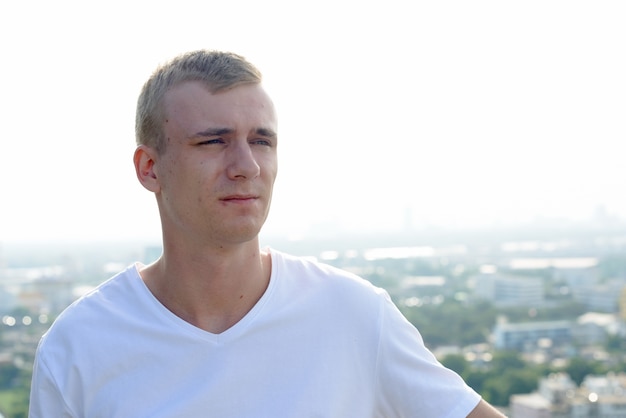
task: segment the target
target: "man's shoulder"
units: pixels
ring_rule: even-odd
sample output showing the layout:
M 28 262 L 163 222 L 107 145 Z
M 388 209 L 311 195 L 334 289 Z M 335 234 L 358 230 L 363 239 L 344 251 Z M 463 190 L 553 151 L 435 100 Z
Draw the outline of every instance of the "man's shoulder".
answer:
M 133 296 L 133 289 L 136 285 L 138 274 L 135 266 L 131 266 L 107 280 L 79 298 L 60 313 L 42 339 L 39 345 L 47 345 L 62 341 L 74 339 L 76 335 L 86 337 L 92 330 L 102 326 L 102 322 L 111 319 L 111 311 L 123 315 L 124 305 L 131 305 L 130 300 Z
M 308 288 L 331 292 L 339 297 L 349 295 L 356 296 L 368 296 L 376 297 L 386 294 L 385 290 L 375 286 L 367 280 L 355 273 L 320 261 L 314 257 L 303 257 L 272 250 L 273 269 L 282 282 L 287 282 L 300 289 Z
M 319 260 L 317 257 L 307 256 L 298 256 L 283 252 L 271 250 L 273 263 L 280 263 L 276 267 L 284 272 L 294 272 L 305 273 L 306 277 L 317 277 L 328 279 L 346 279 L 362 283 L 370 283 L 353 272 L 340 268 Z

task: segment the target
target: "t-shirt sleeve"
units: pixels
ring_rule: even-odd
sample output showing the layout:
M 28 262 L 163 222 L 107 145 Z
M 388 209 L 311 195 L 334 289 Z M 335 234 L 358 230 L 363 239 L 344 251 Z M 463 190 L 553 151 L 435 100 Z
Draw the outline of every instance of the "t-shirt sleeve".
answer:
M 480 400 L 480 396 L 465 383 L 458 374 L 440 364 L 431 352 L 426 348 L 418 331 L 401 313 L 391 300 L 385 291 L 382 296 L 379 329 L 379 345 L 377 363 L 378 389 L 380 416 L 391 417 L 450 418 L 465 417 L 474 409 Z
M 41 418 L 56 417 L 69 418 L 76 417 L 69 410 L 49 368 L 41 357 L 41 354 L 38 350 L 34 365 L 31 386 L 29 409 L 29 418 Z

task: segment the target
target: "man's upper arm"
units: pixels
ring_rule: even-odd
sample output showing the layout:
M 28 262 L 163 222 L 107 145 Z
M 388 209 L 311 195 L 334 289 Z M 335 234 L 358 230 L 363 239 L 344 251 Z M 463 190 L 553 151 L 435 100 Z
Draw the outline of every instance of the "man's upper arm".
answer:
M 29 412 L 29 418 L 35 418 L 44 417 L 52 415 L 60 417 L 72 417 L 73 415 L 69 412 L 62 395 L 54 382 L 49 369 L 38 354 L 35 360 L 31 385 Z
M 501 418 L 505 417 L 505 416 L 485 401 L 481 400 L 478 404 L 470 413 L 466 418 Z

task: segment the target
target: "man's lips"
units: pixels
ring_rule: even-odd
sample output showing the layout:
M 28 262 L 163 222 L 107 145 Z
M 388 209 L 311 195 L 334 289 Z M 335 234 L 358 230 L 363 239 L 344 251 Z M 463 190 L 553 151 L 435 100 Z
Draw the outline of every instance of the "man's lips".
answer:
M 245 202 L 255 200 L 259 197 L 255 195 L 229 195 L 231 196 L 226 196 L 221 198 L 220 200 L 226 202 Z

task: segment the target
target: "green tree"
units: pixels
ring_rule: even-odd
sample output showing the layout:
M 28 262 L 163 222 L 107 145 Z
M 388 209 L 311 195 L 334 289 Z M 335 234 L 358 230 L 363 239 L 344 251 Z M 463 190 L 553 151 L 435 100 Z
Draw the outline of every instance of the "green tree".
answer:
M 486 401 L 490 402 L 489 393 L 485 392 L 485 383 L 489 377 L 489 373 L 487 371 L 471 368 L 467 370 L 461 375 L 467 384 L 469 386 L 484 397 Z
M 486 337 L 494 326 L 497 314 L 495 309 L 487 302 L 476 304 L 466 304 L 450 298 L 439 305 L 425 305 L 418 307 L 408 307 L 400 305 L 402 311 L 409 321 L 419 329 L 427 346 L 434 347 L 441 345 L 457 345 L 462 346 L 485 342 Z
M 13 363 L 7 363 L 5 364 L 0 364 L 0 389 L 9 389 L 13 387 L 20 373 L 20 369 L 16 367 Z
M 536 371 L 531 368 L 524 369 L 504 370 L 499 373 L 491 373 L 484 383 L 481 394 L 493 404 L 503 406 L 508 405 L 510 396 L 514 394 L 529 393 L 536 389 L 538 380 L 540 376 Z
M 452 354 L 454 355 L 449 355 L 442 359 L 441 363 L 446 367 L 454 371 L 458 374 L 462 376 L 468 372 L 471 366 L 469 362 L 465 358 L 463 355 L 457 354 Z
M 609 335 L 606 342 L 605 348 L 610 352 L 617 353 L 621 353 L 626 352 L 626 338 L 619 335 Z
M 593 374 L 603 374 L 607 372 L 606 368 L 600 363 L 596 361 L 592 361 L 586 360 L 582 358 L 575 357 L 569 361 L 568 365 L 563 368 L 563 371 L 569 374 L 573 381 L 578 385 L 584 380 L 585 376 Z
M 513 351 L 499 351 L 493 354 L 493 359 L 490 366 L 492 370 L 501 371 L 505 371 L 515 369 L 524 369 L 528 366 L 526 363 L 517 352 Z

